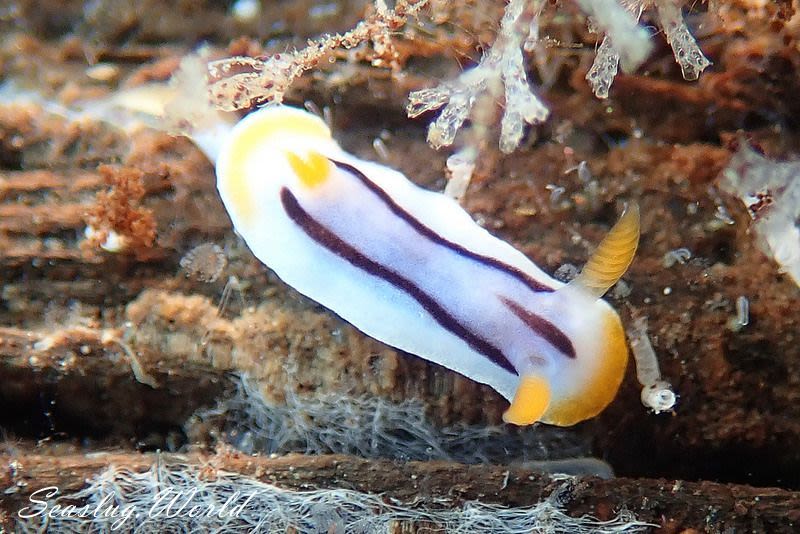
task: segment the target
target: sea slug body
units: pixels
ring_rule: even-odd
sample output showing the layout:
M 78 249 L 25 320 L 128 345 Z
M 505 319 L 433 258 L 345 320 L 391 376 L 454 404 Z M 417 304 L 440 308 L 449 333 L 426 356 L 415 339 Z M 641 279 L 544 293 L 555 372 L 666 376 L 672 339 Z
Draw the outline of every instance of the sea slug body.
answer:
M 568 286 L 548 276 L 519 251 L 482 229 L 452 198 L 417 187 L 398 171 L 357 158 L 341 150 L 323 121 L 311 113 L 285 106 L 268 106 L 246 116 L 222 139 L 216 163 L 218 189 L 235 228 L 255 255 L 295 289 L 327 307 L 365 333 L 381 341 L 444 366 L 492 387 L 513 403 L 503 418 L 514 424 L 546 423 L 567 426 L 598 414 L 615 396 L 627 365 L 628 352 L 619 316 L 600 296 L 622 276 L 633 258 L 639 235 L 638 209 L 629 208 L 599 247 L 581 274 Z

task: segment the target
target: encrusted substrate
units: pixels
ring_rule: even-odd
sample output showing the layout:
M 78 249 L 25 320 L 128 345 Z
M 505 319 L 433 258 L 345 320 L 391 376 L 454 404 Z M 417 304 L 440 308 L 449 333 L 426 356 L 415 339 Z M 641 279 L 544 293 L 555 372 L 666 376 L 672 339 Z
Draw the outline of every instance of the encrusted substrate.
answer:
M 247 373 L 267 408 L 305 399 L 316 408 L 333 394 L 345 399 L 380 398 L 383 408 L 417 398 L 431 428 L 487 428 L 507 443 L 528 443 L 512 429 L 497 426 L 506 404 L 493 390 L 375 342 L 286 286 L 255 259 L 235 235 L 215 190 L 212 166 L 188 140 L 137 127 L 130 115 L 119 115 L 104 104 L 121 90 L 167 78 L 202 31 L 202 21 L 177 33 L 158 33 L 148 18 L 132 25 L 131 35 L 107 25 L 108 31 L 65 36 L 56 19 L 44 26 L 45 3 L 35 17 L 28 3 L 20 2 L 25 27 L 42 32 L 44 40 L 5 27 L 0 52 L 0 269 L 3 281 L 0 298 L 0 426 L 11 437 L 82 443 L 88 453 L 100 446 L 176 449 L 188 443 L 243 443 L 242 430 L 253 430 L 252 413 L 211 414 L 237 391 L 232 373 Z M 593 46 L 552 48 L 552 87 L 540 93 L 552 112 L 549 120 L 511 156 L 486 146 L 463 204 L 484 227 L 515 244 L 550 274 L 566 264 L 581 265 L 629 199 L 640 202 L 643 232 L 640 250 L 624 284 L 608 297 L 630 325 L 632 310 L 646 317 L 663 376 L 671 381 L 679 398 L 674 414 L 651 415 L 643 408 L 632 368 L 617 399 L 599 418 L 557 435 L 537 458 L 589 452 L 608 461 L 618 475 L 699 479 L 800 488 L 800 308 L 800 290 L 757 246 L 745 208 L 717 187 L 735 146 L 746 139 L 773 159 L 796 158 L 800 144 L 796 128 L 797 25 L 787 4 L 719 1 L 710 12 L 689 12 L 687 18 L 705 54 L 715 63 L 694 83 L 685 82 L 667 47 L 658 48 L 644 67 L 649 75 L 619 75 L 606 101 L 597 101 L 583 81 L 594 54 Z M 364 158 L 379 160 L 372 141 L 380 137 L 387 150 L 386 162 L 424 186 L 442 190 L 446 156 L 425 144 L 426 119 L 405 119 L 406 94 L 458 74 L 455 57 L 471 49 L 458 29 L 472 23 L 477 41 L 491 41 L 486 22 L 499 20 L 502 2 L 483 12 L 453 13 L 454 21 L 401 46 L 407 61 L 402 77 L 344 59 L 300 80 L 287 97 L 294 104 L 308 99 L 333 110 L 334 132 L 346 148 Z M 223 21 L 212 36 L 211 56 L 264 53 L 264 47 L 242 40 L 229 45 L 231 14 L 198 3 L 193 9 Z M 184 258 L 199 245 L 224 254 L 224 269 L 209 283 L 196 275 L 208 269 Z M 564 17 L 542 28 L 567 44 L 586 38 L 583 22 Z M 692 258 L 665 266 L 665 255 L 685 247 Z M 315 26 L 313 19 L 302 35 L 349 27 Z M 110 70 L 88 70 L 87 56 L 103 61 Z M 739 316 L 741 296 L 749 303 L 746 325 Z M 363 13 L 340 3 L 354 22 Z M 693 519 L 673 528 L 707 526 Z M 88 16 L 64 11 L 68 21 Z M 569 171 L 585 160 L 584 172 Z
M 192 526 L 247 531 L 406 533 L 475 531 L 483 533 L 534 532 L 595 533 L 649 532 L 658 524 L 664 533 L 696 532 L 700 529 L 682 529 L 682 525 L 706 526 L 709 533 L 732 529 L 759 532 L 793 532 L 798 518 L 799 492 L 704 482 L 618 478 L 611 480 L 551 477 L 520 466 L 472 466 L 442 462 L 408 462 L 371 461 L 342 455 L 251 457 L 228 450 L 209 455 L 98 454 L 89 458 L 63 451 L 44 455 L 32 455 L 21 461 L 0 454 L 0 462 L 10 468 L 0 475 L 2 486 L 12 488 L 3 503 L 12 509 L 25 504 L 25 497 L 36 490 L 39 499 L 54 486 L 60 488 L 59 497 L 76 497 L 91 504 L 87 511 L 109 510 L 104 497 L 121 507 L 115 516 L 100 513 L 94 525 L 108 529 L 118 521 L 116 532 L 159 532 L 170 526 L 180 531 L 186 524 L 177 511 L 192 490 L 198 491 L 189 502 L 204 513 L 233 497 L 228 509 L 241 505 L 242 509 L 235 517 L 219 516 L 187 522 Z M 55 516 L 49 521 L 40 514 L 20 522 L 20 526 L 34 532 L 44 524 L 57 531 L 81 532 L 88 520 Z M 181 495 L 170 508 L 163 495 Z M 131 513 L 139 514 L 134 523 Z

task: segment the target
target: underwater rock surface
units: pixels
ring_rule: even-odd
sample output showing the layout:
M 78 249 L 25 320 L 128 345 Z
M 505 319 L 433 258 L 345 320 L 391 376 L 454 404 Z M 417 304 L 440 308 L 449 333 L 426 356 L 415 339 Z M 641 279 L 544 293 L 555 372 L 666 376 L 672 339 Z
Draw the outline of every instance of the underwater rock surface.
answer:
M 800 519 L 800 289 L 759 246 L 747 208 L 721 187 L 724 171 L 740 145 L 747 142 L 773 161 L 797 160 L 800 26 L 791 2 L 720 1 L 687 5 L 683 16 L 712 65 L 694 82 L 685 81 L 666 43 L 654 40 L 654 52 L 637 72 L 617 75 L 607 100 L 597 100 L 584 78 L 592 63 L 596 39 L 574 5 L 542 21 L 547 71 L 528 66 L 551 116 L 531 129 L 519 149 L 505 156 L 494 141 L 485 143 L 462 204 L 483 227 L 514 244 L 551 275 L 567 264 L 581 266 L 629 199 L 639 202 L 642 224 L 640 248 L 623 285 L 606 295 L 628 326 L 643 315 L 662 371 L 679 397 L 674 412 L 655 415 L 643 408 L 632 364 L 617 399 L 599 417 L 565 431 L 500 427 L 507 403 L 492 389 L 379 343 L 285 285 L 258 261 L 235 234 L 217 193 L 213 167 L 188 139 L 143 126 L 150 119 L 111 105 L 123 94 L 141 108 L 154 98 L 135 90 L 166 80 L 199 41 L 208 41 L 211 57 L 256 56 L 295 47 L 322 33 L 348 30 L 370 13 L 360 1 L 266 3 L 253 19 L 225 4 L 170 2 L 123 10 L 121 2 L 18 2 L 0 17 L 0 424 L 6 443 L 2 459 L 0 523 L 14 531 L 19 508 L 30 493 L 51 483 L 75 492 L 111 463 L 140 472 L 151 468 L 155 449 L 190 454 L 185 463 L 201 466 L 209 454 L 222 469 L 290 489 L 345 487 L 430 504 L 459 484 L 453 503 L 475 500 L 510 506 L 533 505 L 559 486 L 546 475 L 524 473 L 509 479 L 508 491 L 487 488 L 516 462 L 593 455 L 609 463 L 619 479 L 578 479 L 566 512 L 610 519 L 622 508 L 665 532 L 744 530 L 791 533 Z M 436 17 L 415 22 L 396 39 L 402 70 L 371 66 L 367 46 L 342 53 L 294 82 L 285 102 L 331 108 L 334 133 L 348 152 L 394 167 L 427 188 L 444 189 L 448 151 L 434 151 L 425 140 L 431 113 L 412 120 L 405 115 L 408 93 L 451 79 L 481 57 L 475 47 L 491 44 L 506 2 L 462 2 L 437 7 Z M 381 427 L 383 441 L 370 449 L 318 431 L 315 420 L 341 429 L 368 421 L 362 406 L 391 410 L 413 399 L 413 410 Z M 402 487 L 382 473 L 418 474 L 426 482 Z M 291 452 L 308 455 L 251 459 L 243 454 Z M 246 374 L 252 391 L 243 401 L 239 374 Z M 310 411 L 286 420 L 286 405 Z M 301 476 L 272 475 L 273 463 Z M 323 415 L 319 410 L 338 405 L 344 414 Z M 422 461 L 404 467 L 380 458 Z M 403 432 L 409 420 L 426 432 Z M 502 464 L 439 464 L 437 460 Z M 452 433 L 482 438 L 455 440 Z M 350 399 L 381 399 L 354 405 Z M 92 456 L 111 449 L 111 458 Z

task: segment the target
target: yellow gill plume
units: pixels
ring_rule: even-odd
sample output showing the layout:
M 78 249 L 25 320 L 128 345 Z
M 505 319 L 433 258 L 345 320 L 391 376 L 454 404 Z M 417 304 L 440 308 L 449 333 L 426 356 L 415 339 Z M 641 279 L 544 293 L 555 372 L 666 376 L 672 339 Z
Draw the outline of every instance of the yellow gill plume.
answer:
M 568 286 L 580 289 L 584 293 L 597 298 L 602 297 L 613 285 L 617 283 L 630 266 L 638 246 L 640 233 L 640 218 L 638 204 L 632 203 L 627 208 L 619 220 L 602 241 L 581 272 Z

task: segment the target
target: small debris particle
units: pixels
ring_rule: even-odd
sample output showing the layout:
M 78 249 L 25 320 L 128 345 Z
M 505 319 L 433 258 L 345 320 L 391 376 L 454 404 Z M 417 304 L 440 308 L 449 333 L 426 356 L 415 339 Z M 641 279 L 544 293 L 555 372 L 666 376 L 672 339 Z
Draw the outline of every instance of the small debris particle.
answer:
M 728 211 L 724 205 L 720 204 L 716 207 L 715 218 L 722 222 L 726 225 L 734 225 L 735 221 Z
M 564 172 L 565 175 L 577 170 L 577 175 L 582 184 L 587 184 L 592 181 L 593 175 L 591 170 L 588 165 L 587 161 L 583 160 L 578 165 L 571 167 Z
M 56 338 L 53 336 L 47 336 L 40 340 L 35 342 L 32 347 L 34 351 L 41 352 L 49 350 L 55 345 Z
M 736 301 L 736 316 L 730 319 L 728 326 L 733 332 L 737 332 L 749 324 L 749 300 L 744 296 L 739 296 Z
M 464 197 L 475 169 L 478 153 L 476 150 L 470 147 L 466 147 L 454 153 L 448 157 L 446 164 L 447 169 L 450 175 L 444 191 L 444 194 L 458 201 Z
M 93 242 L 99 241 L 99 247 L 108 252 L 115 253 L 123 251 L 126 247 L 126 239 L 113 230 L 105 232 L 97 230 L 91 226 L 87 226 L 84 232 L 84 235 L 88 241 Z
M 568 263 L 562 265 L 554 272 L 553 277 L 562 282 L 568 282 L 574 279 L 579 273 L 579 269 L 575 265 Z
M 188 277 L 191 277 L 203 282 L 212 283 L 218 280 L 227 265 L 227 259 L 222 249 L 217 245 L 213 243 L 204 243 L 195 247 L 185 254 L 180 261 L 181 267 L 185 270 Z
M 626 299 L 631 294 L 632 290 L 629 284 L 623 280 L 619 280 L 613 287 L 611 290 L 610 296 L 615 299 L 618 300 Z
M 236 21 L 243 22 L 250 22 L 255 20 L 259 15 L 261 11 L 261 5 L 259 0 L 237 0 L 231 7 L 231 14 Z
M 389 152 L 385 142 L 380 137 L 373 139 L 373 148 L 381 160 L 385 161 L 389 161 Z
M 556 206 L 558 205 L 563 196 L 566 191 L 566 188 L 562 186 L 557 186 L 552 184 L 548 184 L 544 187 L 550 192 L 550 201 L 551 205 Z
M 99 82 L 110 83 L 116 81 L 120 73 L 119 67 L 115 65 L 106 63 L 99 63 L 86 69 L 85 74 L 91 79 Z
M 663 258 L 663 266 L 668 269 L 676 264 L 685 265 L 692 256 L 692 252 L 685 248 L 684 247 L 668 251 Z

